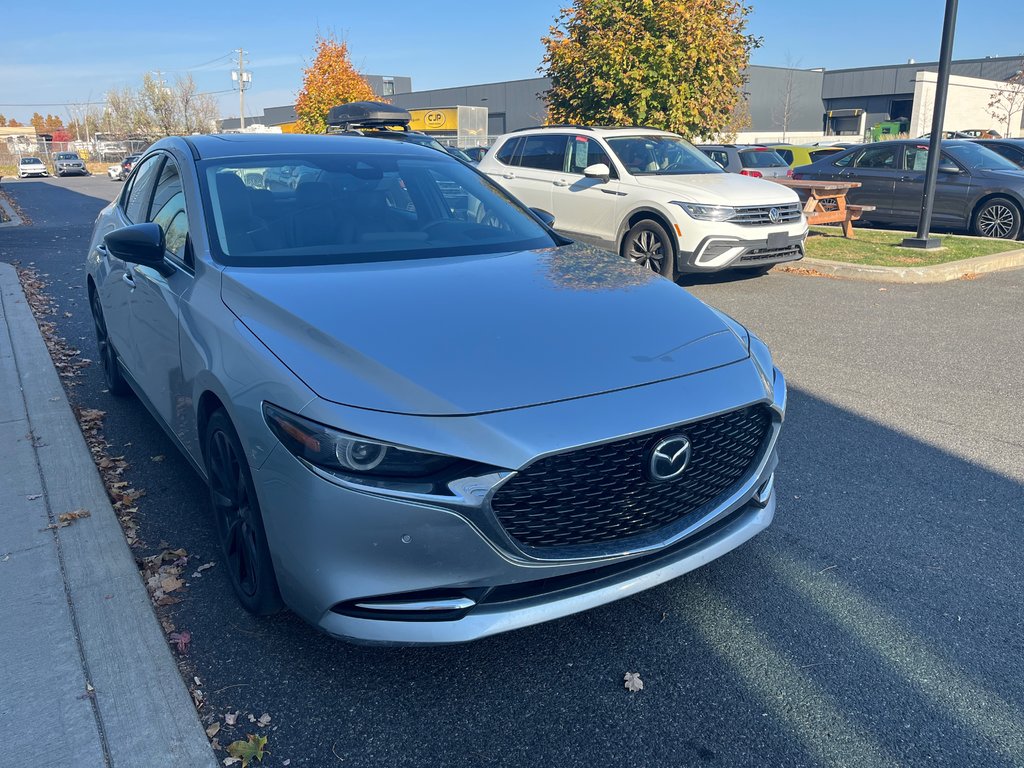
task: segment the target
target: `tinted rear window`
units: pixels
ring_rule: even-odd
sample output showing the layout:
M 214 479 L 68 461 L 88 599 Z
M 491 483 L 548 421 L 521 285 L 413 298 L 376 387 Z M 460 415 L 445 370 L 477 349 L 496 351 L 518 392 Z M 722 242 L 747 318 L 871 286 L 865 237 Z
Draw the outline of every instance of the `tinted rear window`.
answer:
M 822 150 L 817 150 L 809 152 L 809 156 L 812 163 L 829 156 L 843 151 L 839 149 L 824 149 Z
M 739 152 L 741 164 L 744 168 L 787 167 L 788 165 L 779 154 L 772 150 L 767 150 L 756 149 L 752 150 L 744 150 Z

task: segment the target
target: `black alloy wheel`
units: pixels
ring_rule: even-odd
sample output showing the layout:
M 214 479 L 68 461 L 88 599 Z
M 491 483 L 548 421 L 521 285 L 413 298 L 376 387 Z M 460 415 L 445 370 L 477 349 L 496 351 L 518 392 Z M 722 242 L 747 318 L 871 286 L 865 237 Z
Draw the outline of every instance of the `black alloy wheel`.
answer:
M 122 374 L 119 365 L 118 356 L 109 338 L 102 310 L 96 290 L 90 286 L 89 294 L 90 306 L 92 312 L 99 356 L 108 391 L 115 396 L 126 396 L 132 393 L 131 387 Z
M 644 219 L 635 224 L 627 233 L 623 242 L 622 255 L 634 262 L 654 272 L 670 279 L 675 279 L 675 255 L 673 243 L 668 233 L 659 223 L 650 219 Z
M 1021 211 L 1014 202 L 1006 198 L 998 197 L 985 202 L 976 212 L 973 227 L 975 234 L 984 237 L 1008 239 L 1017 239 L 1021 233 Z
M 251 475 L 242 445 L 225 411 L 219 410 L 211 416 L 205 432 L 204 451 L 217 534 L 227 573 L 236 596 L 243 607 L 252 614 L 262 615 L 274 614 L 283 607 L 267 543 L 260 510 Z

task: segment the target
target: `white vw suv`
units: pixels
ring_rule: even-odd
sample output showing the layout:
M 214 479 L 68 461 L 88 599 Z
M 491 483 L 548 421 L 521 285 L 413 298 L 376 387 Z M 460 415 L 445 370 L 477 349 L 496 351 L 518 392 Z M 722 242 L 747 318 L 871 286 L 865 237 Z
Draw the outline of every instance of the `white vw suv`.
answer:
M 807 224 L 796 192 L 776 183 L 728 173 L 677 134 L 658 130 L 634 127 L 611 128 L 555 125 L 517 131 L 500 137 L 477 167 L 527 205 L 553 214 L 556 228 L 572 237 L 610 249 L 671 279 L 681 272 L 710 272 L 732 267 L 766 271 L 774 264 L 803 258 Z

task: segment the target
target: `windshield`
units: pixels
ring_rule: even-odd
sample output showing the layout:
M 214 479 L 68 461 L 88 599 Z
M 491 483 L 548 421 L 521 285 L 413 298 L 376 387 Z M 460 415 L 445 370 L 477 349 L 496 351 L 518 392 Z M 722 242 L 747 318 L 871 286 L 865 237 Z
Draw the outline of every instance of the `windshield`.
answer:
M 444 153 L 436 157 L 334 154 L 324 155 L 254 156 L 206 161 L 201 166 L 210 235 L 218 260 L 233 266 L 277 266 L 348 263 L 402 259 L 462 256 L 552 247 L 562 243 L 492 182 Z
M 41 160 L 37 158 L 25 158 L 21 161 L 23 165 L 24 164 L 28 164 L 33 165 L 42 164 Z
M 751 149 L 747 150 L 741 150 L 739 153 L 741 164 L 744 168 L 761 168 L 788 167 L 788 163 L 774 150 L 760 149 Z
M 981 145 L 970 143 L 945 145 L 943 149 L 958 161 L 970 169 L 989 170 L 1009 170 L 1020 172 L 1021 168 L 997 153 Z
M 606 141 L 630 174 L 638 176 L 649 175 L 669 175 L 725 173 L 720 166 L 683 139 L 672 136 L 648 135 L 610 138 Z

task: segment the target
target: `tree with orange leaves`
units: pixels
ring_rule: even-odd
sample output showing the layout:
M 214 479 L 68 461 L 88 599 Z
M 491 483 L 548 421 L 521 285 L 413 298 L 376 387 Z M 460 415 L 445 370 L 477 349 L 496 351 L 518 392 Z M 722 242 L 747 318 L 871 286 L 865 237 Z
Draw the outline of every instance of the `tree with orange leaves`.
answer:
M 338 40 L 332 32 L 325 36 L 318 33 L 314 45 L 315 57 L 311 65 L 304 70 L 304 83 L 296 101 L 299 129 L 305 133 L 327 133 L 326 116 L 331 107 L 354 101 L 377 99 L 369 83 L 356 71 L 350 60 L 346 41 Z

